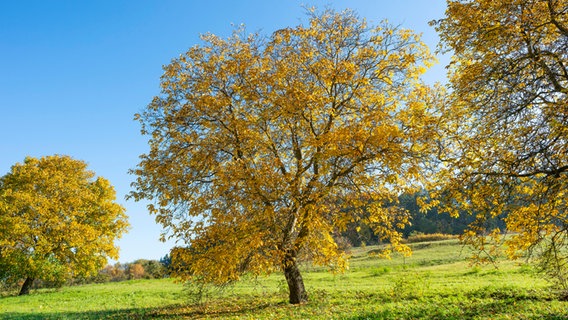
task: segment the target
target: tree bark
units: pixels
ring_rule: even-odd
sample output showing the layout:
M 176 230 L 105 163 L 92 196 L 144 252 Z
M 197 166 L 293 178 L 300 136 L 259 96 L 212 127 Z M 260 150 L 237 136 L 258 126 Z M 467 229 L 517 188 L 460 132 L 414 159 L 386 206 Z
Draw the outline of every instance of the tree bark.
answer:
M 27 277 L 19 293 L 19 296 L 25 295 L 29 294 L 29 292 L 33 283 L 35 279 L 31 278 L 32 277 Z
M 286 278 L 289 290 L 289 302 L 292 304 L 298 304 L 302 303 L 307 302 L 308 298 L 307 293 L 305 289 L 303 279 L 302 277 L 296 261 L 295 256 L 287 256 L 284 262 L 284 274 Z

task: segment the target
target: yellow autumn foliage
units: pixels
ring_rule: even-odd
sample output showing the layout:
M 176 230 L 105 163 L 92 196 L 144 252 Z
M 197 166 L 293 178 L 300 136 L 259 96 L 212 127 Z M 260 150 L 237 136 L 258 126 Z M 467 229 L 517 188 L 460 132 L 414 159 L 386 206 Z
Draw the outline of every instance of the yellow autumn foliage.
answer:
M 420 76 L 433 59 L 427 48 L 413 32 L 382 23 L 379 27 L 369 26 L 352 11 L 339 13 L 329 10 L 320 13 L 310 10 L 310 23 L 276 31 L 270 36 L 250 35 L 240 28 L 227 40 L 208 34 L 203 36 L 203 44 L 192 48 L 166 66 L 161 82 L 162 91 L 137 118 L 149 140 L 150 149 L 133 172 L 137 177 L 132 198 L 152 200 L 149 209 L 164 228 L 164 235 L 178 239 L 183 244 L 172 252 L 176 275 L 184 279 L 196 279 L 219 284 L 236 280 L 245 272 L 264 274 L 278 269 L 284 270 L 292 294 L 294 283 L 301 285 L 300 300 L 305 298 L 296 262 L 300 255 L 310 256 L 313 262 L 339 270 L 346 267 L 346 256 L 338 247 L 332 235 L 336 230 L 345 229 L 346 224 L 370 215 L 367 221 L 382 238 L 391 243 L 395 250 L 407 253 L 408 249 L 401 241 L 401 228 L 409 222 L 404 211 L 384 209 L 382 205 L 395 201 L 399 194 L 419 186 L 425 162 L 433 149 L 431 137 L 436 120 L 429 110 L 436 91 L 418 81 Z
M 39 279 L 47 281 L 63 281 L 72 277 L 93 275 L 106 264 L 108 258 L 118 258 L 118 249 L 113 242 L 124 233 L 128 226 L 124 208 L 115 202 L 115 191 L 108 181 L 88 170 L 86 163 L 67 156 L 55 155 L 38 159 L 29 157 L 22 163 L 15 164 L 9 173 L 0 178 L 0 280 L 17 282 L 22 279 Z
M 447 211 L 456 214 L 458 209 L 475 215 L 477 219 L 464 239 L 490 255 L 486 241 L 478 239 L 488 234 L 488 222 L 495 218 L 503 219 L 511 236 L 503 239 L 507 245 L 507 254 L 513 258 L 531 253 L 542 262 L 543 269 L 558 268 L 555 277 L 563 282 L 564 289 L 568 290 L 568 258 L 566 254 L 568 222 L 567 198 L 565 193 L 568 188 L 568 0 L 449 0 L 445 18 L 433 23 L 441 36 L 442 48 L 453 54 L 449 70 L 451 99 L 441 107 L 440 138 L 441 171 L 439 179 L 446 182 L 446 187 L 438 192 L 438 196 L 446 199 Z M 554 261 L 547 259 L 554 251 Z

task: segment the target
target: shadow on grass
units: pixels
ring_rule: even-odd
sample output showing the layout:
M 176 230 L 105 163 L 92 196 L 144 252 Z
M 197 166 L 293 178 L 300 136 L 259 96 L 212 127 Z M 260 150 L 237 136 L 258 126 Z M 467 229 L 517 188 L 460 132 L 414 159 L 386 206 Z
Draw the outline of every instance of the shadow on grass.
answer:
M 214 306 L 210 308 L 206 305 L 194 306 L 196 305 L 173 305 L 165 307 L 151 308 L 138 308 L 98 311 L 72 312 L 16 313 L 14 312 L 3 313 L 0 318 L 12 320 L 15 319 L 29 320 L 50 319 L 145 319 L 156 319 L 185 318 L 189 319 L 205 317 L 234 316 L 249 314 L 263 310 L 268 308 L 286 304 L 285 302 L 277 303 L 255 303 L 253 302 L 245 307 L 238 306 L 219 308 Z
M 397 319 L 486 319 L 520 317 L 523 319 L 537 319 L 541 320 L 568 319 L 568 311 L 562 312 L 551 312 L 547 310 L 535 310 L 529 305 L 524 307 L 509 300 L 487 300 L 485 301 L 467 301 L 459 303 L 449 301 L 446 303 L 439 301 L 435 303 L 428 303 L 420 305 L 413 305 L 409 308 L 387 309 L 376 312 L 363 313 L 347 319 L 351 320 Z M 516 301 L 522 303 L 523 301 Z
M 399 315 L 393 314 L 389 312 L 381 312 L 379 313 L 375 313 L 362 315 L 351 318 L 348 320 L 375 320 L 398 319 L 440 319 L 449 320 L 478 319 L 480 315 L 473 316 L 461 315 L 447 315 L 449 314 L 439 315 L 433 314 L 415 316 L 417 315 Z M 523 319 L 546 320 L 567 320 L 568 315 L 542 314 L 525 317 L 523 315 Z M 488 314 L 486 319 L 492 319 Z
M 144 319 L 151 318 L 154 311 L 153 309 L 127 309 L 123 310 L 96 311 L 76 312 L 56 312 L 36 313 L 38 312 L 30 313 L 13 313 L 11 312 L 2 314 L 2 319 L 11 319 L 33 320 L 48 319 Z

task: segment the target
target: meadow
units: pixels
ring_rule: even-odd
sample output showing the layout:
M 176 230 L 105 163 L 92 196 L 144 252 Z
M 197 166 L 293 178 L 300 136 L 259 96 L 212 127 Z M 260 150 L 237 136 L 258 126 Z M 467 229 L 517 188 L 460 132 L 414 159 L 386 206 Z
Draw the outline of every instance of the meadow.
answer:
M 226 319 L 568 319 L 568 302 L 558 300 L 549 286 L 531 267 L 519 262 L 501 262 L 498 268 L 491 266 L 471 266 L 467 259 L 469 252 L 455 240 L 411 244 L 414 253 L 412 257 L 393 256 L 392 260 L 380 259 L 372 254 L 378 247 L 353 248 L 349 271 L 339 274 L 333 274 L 321 268 L 306 265 L 302 272 L 311 299 L 306 305 L 294 306 L 287 304 L 287 290 L 283 276 L 278 274 L 257 278 L 249 278 L 222 289 L 205 288 L 199 295 L 197 288 L 176 283 L 171 279 L 139 280 L 34 291 L 28 296 L 7 296 L 0 298 L 0 318 L 5 319 L 205 319 L 219 318 Z

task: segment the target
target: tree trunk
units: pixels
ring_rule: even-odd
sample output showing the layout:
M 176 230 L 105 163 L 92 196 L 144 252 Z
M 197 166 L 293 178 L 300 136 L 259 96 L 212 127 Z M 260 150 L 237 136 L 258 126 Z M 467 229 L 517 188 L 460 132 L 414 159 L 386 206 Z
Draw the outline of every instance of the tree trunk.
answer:
M 307 293 L 305 289 L 303 279 L 297 264 L 294 256 L 288 256 L 284 262 L 284 274 L 286 278 L 289 290 L 289 302 L 292 304 L 299 304 L 305 302 L 307 302 L 308 298 Z
M 19 296 L 28 294 L 35 279 L 31 278 L 32 277 L 27 277 L 19 293 Z

